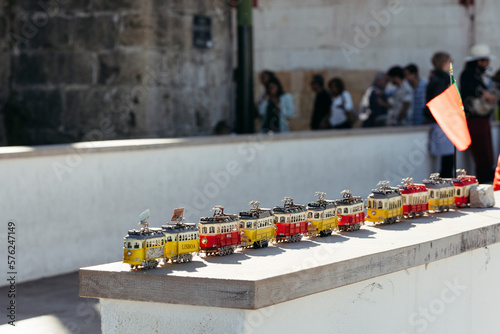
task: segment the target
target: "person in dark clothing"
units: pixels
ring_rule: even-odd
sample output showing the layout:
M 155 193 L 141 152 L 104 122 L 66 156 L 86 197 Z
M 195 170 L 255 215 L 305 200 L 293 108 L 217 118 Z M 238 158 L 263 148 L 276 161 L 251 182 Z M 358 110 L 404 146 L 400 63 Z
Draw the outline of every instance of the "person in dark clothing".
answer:
M 429 109 L 426 106 L 424 113 L 427 123 L 431 123 L 432 125 L 431 131 L 429 137 L 429 147 L 431 155 L 441 157 L 440 162 L 440 173 L 442 177 L 449 178 L 453 177 L 454 159 L 454 146 L 444 133 L 436 122 Z M 436 52 L 431 59 L 434 68 L 431 73 L 428 85 L 426 91 L 426 102 L 428 102 L 440 94 L 448 88 L 451 82 L 450 80 L 449 67 L 450 69 L 451 58 L 449 54 L 444 52 Z
M 324 86 L 324 78 L 320 75 L 314 75 L 310 84 L 312 89 L 316 94 L 310 125 L 311 129 L 313 130 L 328 129 L 328 118 L 332 101 L 330 94 L 326 90 Z
M 388 102 L 388 98 L 385 92 L 385 88 L 387 84 L 387 75 L 383 72 L 379 72 L 375 77 L 372 87 L 372 91 L 369 97 L 369 104 L 370 114 L 368 118 L 364 122 L 362 126 L 365 128 L 374 127 L 379 127 L 386 126 L 387 120 L 387 113 L 390 106 Z
M 489 46 L 482 44 L 471 47 L 471 56 L 466 58 L 466 65 L 464 70 L 461 75 L 461 95 L 463 102 L 468 126 L 472 141 L 469 148 L 473 156 L 476 169 L 476 176 L 480 183 L 487 183 L 493 181 L 493 164 L 494 162 L 491 133 L 490 118 L 492 108 L 487 105 L 494 106 L 497 101 L 496 97 L 488 91 L 482 76 L 488 67 L 492 57 Z

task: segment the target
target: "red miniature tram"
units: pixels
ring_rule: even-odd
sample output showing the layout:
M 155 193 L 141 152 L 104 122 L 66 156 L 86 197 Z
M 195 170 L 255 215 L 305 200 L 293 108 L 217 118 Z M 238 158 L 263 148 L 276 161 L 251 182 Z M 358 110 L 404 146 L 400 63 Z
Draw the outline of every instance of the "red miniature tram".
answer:
M 419 216 L 423 216 L 428 210 L 428 205 L 429 197 L 427 187 L 423 184 L 413 184 L 413 178 L 407 178 L 403 180 L 402 185 L 399 185 L 400 190 L 403 200 L 403 215 L 406 217 L 413 218 L 418 215 Z
M 466 171 L 463 169 L 457 169 L 457 173 L 461 174 L 457 178 L 452 180 L 453 184 L 455 187 L 455 196 L 454 198 L 456 207 L 466 207 L 470 205 L 470 189 L 474 186 L 479 184 L 475 176 L 466 175 Z
M 283 198 L 284 206 L 282 207 L 277 206 L 272 209 L 275 216 L 276 238 L 276 242 L 293 242 L 300 241 L 303 235 L 308 232 L 308 222 L 306 218 L 306 209 L 304 205 L 297 205 L 293 203 L 293 199 L 288 197 Z
M 363 202 L 360 196 L 353 196 L 349 190 L 344 190 L 341 192 L 344 197 L 336 202 L 337 208 L 337 223 L 339 231 L 350 231 L 359 230 L 365 219 L 364 206 Z
M 201 218 L 199 223 L 200 239 L 200 250 L 208 255 L 219 255 L 221 256 L 233 253 L 236 248 L 240 243 L 240 233 L 237 215 L 225 214 L 223 206 L 216 206 L 211 210 L 215 211 L 213 217 L 205 217 Z

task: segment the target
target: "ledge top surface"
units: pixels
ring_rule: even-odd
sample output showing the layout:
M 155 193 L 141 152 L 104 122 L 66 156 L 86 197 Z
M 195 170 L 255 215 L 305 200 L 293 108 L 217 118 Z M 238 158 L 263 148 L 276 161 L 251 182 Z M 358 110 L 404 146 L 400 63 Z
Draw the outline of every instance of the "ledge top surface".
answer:
M 496 192 L 496 207 L 484 209 L 471 208 L 451 210 L 445 213 L 427 214 L 422 218 L 406 219 L 391 225 L 366 225 L 356 232 L 343 232 L 326 237 L 306 238 L 296 243 L 275 244 L 263 249 L 244 249 L 227 256 L 195 257 L 192 262 L 179 264 L 170 263 L 151 270 L 130 270 L 128 265 L 118 262 L 80 268 L 80 295 L 86 297 L 121 299 L 225 307 L 248 308 L 253 309 L 266 306 L 353 283 L 401 270 L 436 261 L 465 252 L 500 242 L 500 192 Z

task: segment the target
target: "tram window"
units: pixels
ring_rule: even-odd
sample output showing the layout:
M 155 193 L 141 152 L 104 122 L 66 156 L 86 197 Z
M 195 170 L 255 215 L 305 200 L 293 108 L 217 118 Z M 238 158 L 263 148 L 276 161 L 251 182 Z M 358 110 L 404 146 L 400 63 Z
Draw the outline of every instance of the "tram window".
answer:
M 209 233 L 215 233 L 215 228 L 212 226 L 210 226 L 209 229 Z
M 168 236 L 167 241 L 172 241 L 172 237 L 170 236 Z
M 138 249 L 139 248 L 139 244 L 137 242 L 134 244 L 134 248 Z
M 338 215 L 342 213 L 342 209 L 340 207 L 339 209 L 338 207 L 337 212 Z
M 205 233 L 203 234 L 207 233 L 207 227 L 203 227 L 202 229 L 202 233 Z
M 125 247 L 130 248 L 131 248 L 131 242 L 128 242 L 127 246 Z
M 430 193 L 430 198 L 434 198 L 434 191 L 431 190 Z
M 318 219 L 319 217 L 319 213 L 315 213 L 314 216 L 314 218 Z
M 220 226 L 217 226 L 217 233 L 220 233 Z
M 382 201 L 378 201 L 378 209 L 382 209 L 383 205 L 382 207 Z
M 240 228 L 244 228 L 244 222 L 240 222 Z
M 309 212 L 308 214 L 308 218 L 312 218 L 312 212 Z
M 246 228 L 251 228 L 252 226 L 252 222 L 247 222 Z
M 280 223 L 285 223 L 285 217 L 280 217 Z
M 348 208 L 346 208 L 348 207 L 344 208 L 343 213 L 346 214 L 348 213 Z
M 367 208 L 370 209 L 371 209 L 371 200 L 368 200 L 367 203 Z

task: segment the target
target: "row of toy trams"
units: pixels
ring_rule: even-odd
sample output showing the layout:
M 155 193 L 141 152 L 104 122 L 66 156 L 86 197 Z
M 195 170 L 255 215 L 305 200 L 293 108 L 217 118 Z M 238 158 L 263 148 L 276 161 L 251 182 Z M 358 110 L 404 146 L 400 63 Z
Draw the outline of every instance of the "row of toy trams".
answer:
M 410 218 L 421 216 L 426 212 L 437 212 L 448 211 L 452 206 L 463 207 L 468 206 L 471 187 L 478 184 L 476 177 L 466 175 L 465 170 L 457 170 L 461 174 L 455 179 L 443 179 L 436 172 L 421 184 L 414 184 L 411 178 L 404 179 L 399 187 L 391 187 L 388 181 L 381 181 L 364 202 L 359 196 L 353 196 L 350 191 L 344 190 L 340 200 L 325 200 L 325 193 L 317 193 L 318 199 L 306 206 L 295 204 L 291 198 L 285 197 L 283 206 L 277 206 L 272 209 L 259 208 L 259 202 L 254 201 L 250 202 L 251 208 L 236 215 L 224 213 L 223 206 L 215 206 L 213 216 L 201 218 L 197 227 L 193 224 L 187 224 L 183 222 L 184 209 L 176 209 L 172 218 L 173 224 L 164 225 L 160 228 L 148 228 L 149 209 L 140 215 L 140 224 L 144 226 L 139 230 L 130 230 L 124 240 L 124 262 L 135 268 L 143 267 L 147 269 L 157 267 L 161 259 L 165 264 L 169 261 L 178 263 L 191 261 L 194 255 L 201 252 L 207 255 L 224 255 L 233 253 L 238 248 L 255 248 L 266 247 L 272 242 L 298 242 L 306 235 L 310 237 L 331 235 L 335 231 L 354 231 L 359 229 L 365 220 L 374 223 L 393 223 L 405 217 Z

